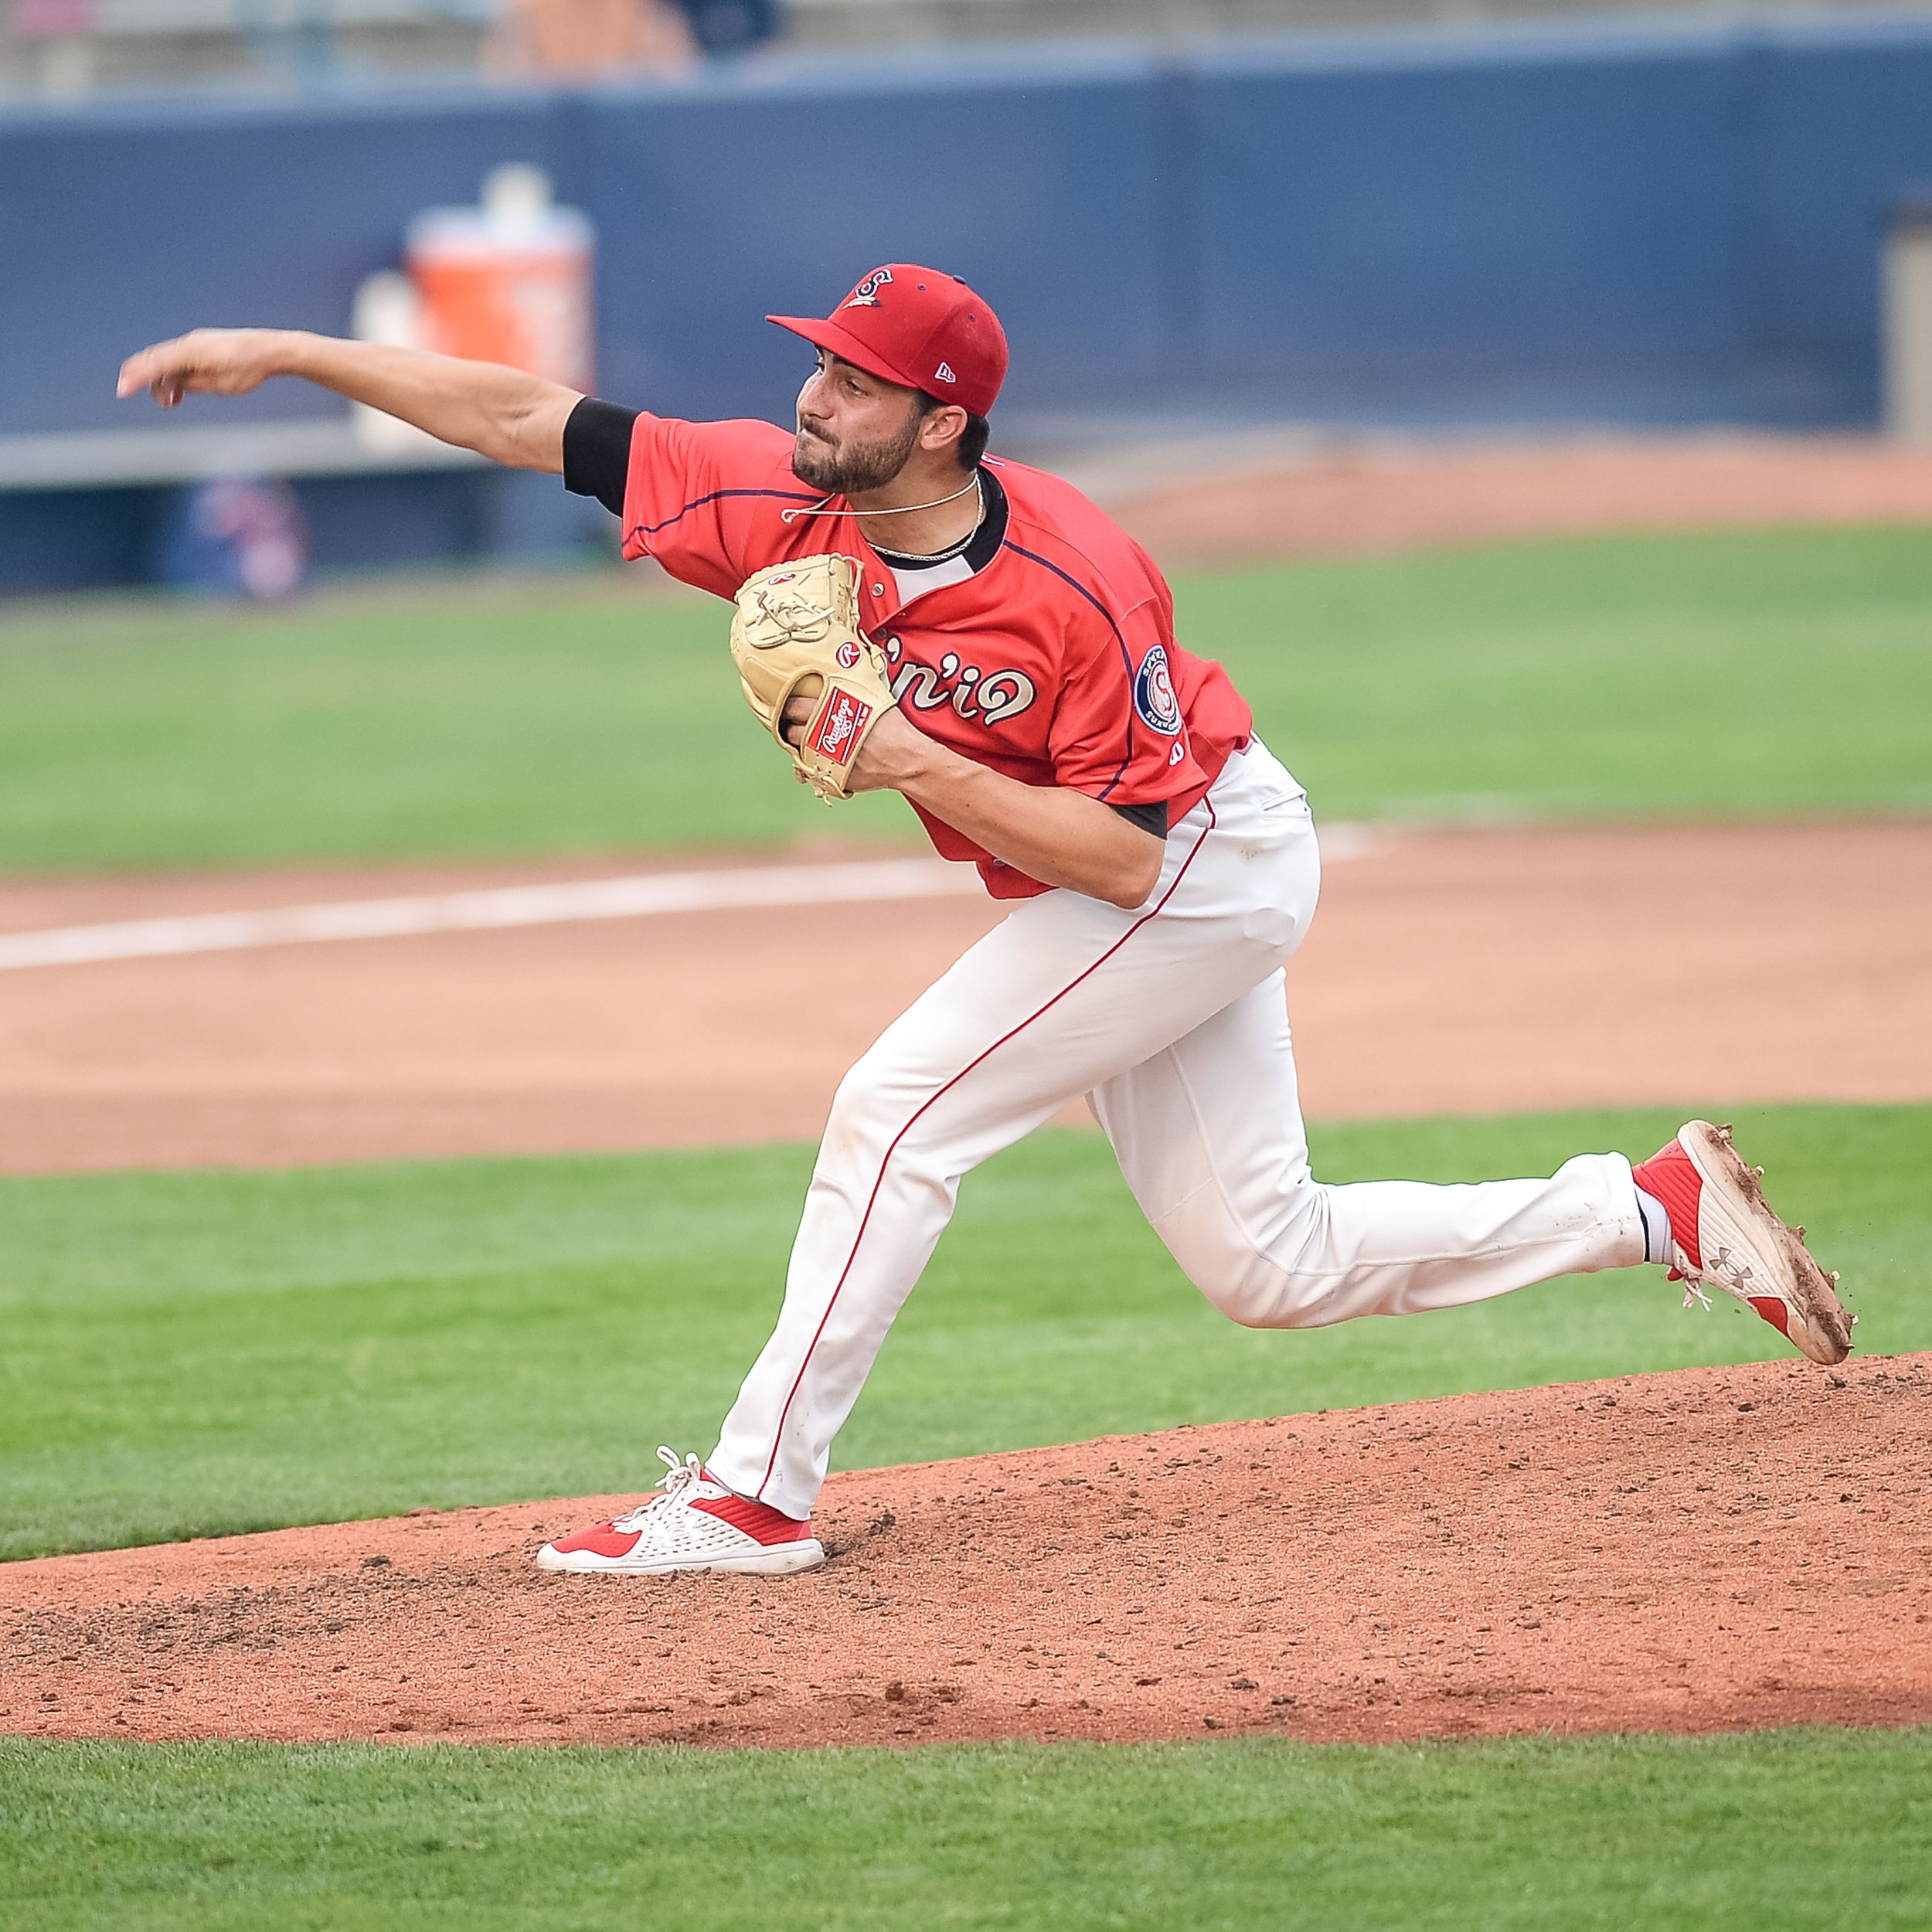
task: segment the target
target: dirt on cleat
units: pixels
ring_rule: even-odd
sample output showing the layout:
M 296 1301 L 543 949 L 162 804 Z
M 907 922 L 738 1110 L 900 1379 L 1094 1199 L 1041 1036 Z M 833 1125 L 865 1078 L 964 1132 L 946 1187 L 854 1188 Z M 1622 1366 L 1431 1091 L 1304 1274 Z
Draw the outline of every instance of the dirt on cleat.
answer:
M 1746 1165 L 1736 1152 L 1728 1128 L 1692 1121 L 1680 1131 L 1679 1142 L 1710 1180 L 1713 1169 L 1733 1188 L 1761 1243 L 1767 1239 L 1782 1262 L 1781 1291 L 1775 1294 L 1757 1294 L 1742 1281 L 1728 1280 L 1715 1267 L 1705 1271 L 1702 1279 L 1731 1293 L 1780 1332 L 1807 1356 L 1828 1366 L 1842 1362 L 1850 1351 L 1852 1321 L 1835 1293 L 1837 1274 L 1827 1274 L 1808 1253 L 1801 1232 L 1784 1224 L 1767 1203 L 1760 1183 L 1764 1169 Z

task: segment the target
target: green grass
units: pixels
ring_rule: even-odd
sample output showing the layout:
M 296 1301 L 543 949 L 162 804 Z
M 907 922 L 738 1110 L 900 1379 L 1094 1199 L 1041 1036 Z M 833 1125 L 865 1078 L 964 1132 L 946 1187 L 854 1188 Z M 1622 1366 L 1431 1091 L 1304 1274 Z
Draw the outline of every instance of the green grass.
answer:
M 1179 586 L 1182 641 L 1229 662 L 1269 739 L 1326 816 L 1492 817 L 1808 815 L 1861 808 L 1932 809 L 1932 531 L 1753 532 L 1549 542 L 1192 578 Z
M 648 1488 L 659 1440 L 703 1452 L 771 1321 L 810 1154 L 781 1148 L 229 1174 L 219 1172 L 1 1179 L 0 1554 L 13 1556 L 468 1503 Z M 1552 1284 L 1458 1311 L 1284 1335 L 1237 1329 L 1194 1293 L 1139 1217 L 1098 1135 L 1045 1132 L 967 1181 L 959 1217 L 896 1328 L 838 1451 L 839 1467 L 863 1467 L 1175 1425 L 1782 1355 L 1786 1345 L 1741 1309 L 1688 1315 L 1655 1270 Z M 1932 1107 L 1761 1108 L 1738 1114 L 1740 1140 L 1853 1294 L 1861 1349 L 1879 1353 L 1931 1347 Z M 1655 1111 L 1328 1127 L 1315 1137 L 1318 1171 L 1333 1180 L 1400 1174 L 1441 1180 L 1547 1172 L 1580 1148 L 1650 1151 L 1682 1116 Z
M 564 579 L 526 587 L 359 592 L 277 615 L 131 600 L 13 614 L 0 641 L 0 870 L 219 865 L 304 859 L 589 852 L 772 843 L 811 834 L 913 837 L 897 800 L 870 798 L 828 814 L 804 796 L 743 711 L 725 657 L 723 606 L 692 595 L 639 595 Z M 1182 576 L 1176 583 L 1182 641 L 1230 665 L 1274 746 L 1308 784 L 1324 816 L 1753 814 L 1932 808 L 1932 535 L 1911 530 L 1838 530 L 1594 539 Z
M 1254 1932 L 1894 1932 L 1932 1923 L 1932 1732 L 1784 1732 L 1696 1740 L 1624 1737 L 1366 1750 L 1253 1741 L 1131 1747 L 1009 1746 L 785 1753 L 36 1744 L 0 1740 L 0 1917 L 19 1932 L 62 1927 L 237 1928 L 632 1927 L 678 1932 L 809 1928 L 1254 1928 Z

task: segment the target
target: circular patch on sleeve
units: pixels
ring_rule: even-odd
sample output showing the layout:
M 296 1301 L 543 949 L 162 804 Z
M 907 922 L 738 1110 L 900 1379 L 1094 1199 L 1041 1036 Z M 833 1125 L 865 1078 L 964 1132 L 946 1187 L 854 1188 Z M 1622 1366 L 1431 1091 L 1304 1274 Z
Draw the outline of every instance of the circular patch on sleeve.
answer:
M 1142 661 L 1135 680 L 1134 696 L 1135 708 L 1141 719 L 1155 731 L 1172 736 L 1181 732 L 1182 720 L 1165 647 L 1157 645 L 1151 648 Z

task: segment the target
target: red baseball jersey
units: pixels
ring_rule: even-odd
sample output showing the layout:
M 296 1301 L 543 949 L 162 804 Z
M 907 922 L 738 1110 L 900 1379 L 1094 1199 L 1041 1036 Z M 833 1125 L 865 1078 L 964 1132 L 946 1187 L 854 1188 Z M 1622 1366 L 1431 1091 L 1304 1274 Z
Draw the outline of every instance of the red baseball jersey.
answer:
M 1068 483 L 1023 464 L 987 458 L 1008 503 L 1004 541 L 985 566 L 902 600 L 897 580 L 847 513 L 784 518 L 787 509 L 840 508 L 840 500 L 811 492 L 791 471 L 792 434 L 761 420 L 694 423 L 640 414 L 632 434 L 623 516 L 624 556 L 653 556 L 674 577 L 729 600 L 759 568 L 815 553 L 842 553 L 860 566 L 862 623 L 889 658 L 893 690 L 906 716 L 928 735 L 966 757 L 1031 785 L 1066 787 L 1119 807 L 1167 803 L 1170 824 L 1194 806 L 1252 731 L 1251 712 L 1219 664 L 1191 655 L 1175 641 L 1172 593 L 1151 557 Z M 974 861 L 996 898 L 1026 897 L 1047 889 L 915 805 L 937 850 L 947 859 Z

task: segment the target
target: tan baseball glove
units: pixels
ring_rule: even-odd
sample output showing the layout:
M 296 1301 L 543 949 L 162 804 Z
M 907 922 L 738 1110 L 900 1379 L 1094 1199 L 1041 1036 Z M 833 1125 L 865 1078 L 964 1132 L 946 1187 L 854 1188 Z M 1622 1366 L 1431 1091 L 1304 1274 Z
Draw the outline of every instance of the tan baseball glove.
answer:
M 730 644 L 747 701 L 767 730 L 793 759 L 798 776 L 828 801 L 851 797 L 849 776 L 862 746 L 885 711 L 894 706 L 885 654 L 859 630 L 857 566 L 847 557 L 825 553 L 761 569 L 747 580 L 738 594 Z M 785 734 L 786 706 L 795 695 L 814 701 L 811 717 L 793 740 Z

